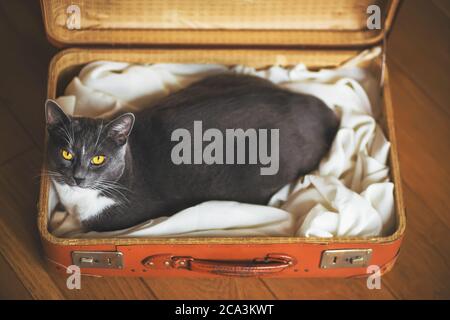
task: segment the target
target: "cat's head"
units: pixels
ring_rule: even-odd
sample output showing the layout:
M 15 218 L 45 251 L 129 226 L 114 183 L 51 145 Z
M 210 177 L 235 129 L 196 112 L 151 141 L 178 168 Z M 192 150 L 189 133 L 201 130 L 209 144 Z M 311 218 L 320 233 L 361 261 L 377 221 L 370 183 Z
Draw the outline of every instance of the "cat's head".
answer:
M 110 121 L 99 119 L 76 117 L 71 117 L 65 114 L 55 101 L 47 100 L 45 108 L 48 135 L 47 156 L 48 174 L 60 183 L 86 188 L 94 188 L 109 181 L 114 182 L 119 180 L 125 170 L 125 160 L 128 138 L 135 120 L 133 113 L 126 113 Z

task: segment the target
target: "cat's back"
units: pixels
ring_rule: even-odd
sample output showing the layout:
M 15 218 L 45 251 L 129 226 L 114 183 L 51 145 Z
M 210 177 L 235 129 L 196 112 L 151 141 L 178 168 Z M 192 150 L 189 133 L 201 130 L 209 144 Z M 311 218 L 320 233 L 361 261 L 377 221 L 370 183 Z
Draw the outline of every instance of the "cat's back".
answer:
M 162 99 L 153 107 L 144 110 L 137 115 L 137 125 L 147 127 L 150 122 L 162 129 L 172 130 L 183 124 L 187 125 L 194 120 L 202 120 L 205 125 L 218 128 L 226 126 L 236 128 L 256 128 L 265 127 L 270 128 L 286 124 L 306 122 L 317 124 L 322 121 L 325 127 L 336 127 L 337 119 L 334 113 L 319 99 L 310 95 L 296 93 L 282 88 L 265 79 L 256 76 L 225 73 L 207 77 Z
M 144 175 L 150 181 L 163 181 L 158 186 L 158 193 L 173 194 L 188 199 L 216 200 L 226 199 L 252 203 L 264 203 L 276 190 L 297 177 L 314 169 L 327 151 L 335 135 L 338 125 L 337 116 L 321 100 L 309 95 L 298 94 L 278 87 L 267 80 L 252 76 L 225 74 L 208 77 L 175 93 L 160 101 L 155 107 L 136 115 L 136 122 L 131 143 L 135 144 L 135 155 L 141 159 Z M 279 148 L 279 170 L 273 175 L 260 175 L 261 164 L 226 165 L 222 164 L 208 165 L 202 160 L 200 164 L 194 164 L 195 145 L 205 147 L 210 143 L 202 138 L 207 129 L 214 129 L 222 135 L 223 163 L 229 150 L 225 149 L 228 130 L 240 129 L 253 131 L 257 136 L 262 131 L 267 132 L 267 137 L 271 137 L 274 130 L 279 132 L 279 138 L 276 142 Z M 180 140 L 173 139 L 173 134 L 181 129 L 188 133 L 191 164 L 175 164 L 172 160 L 173 150 Z M 195 139 L 203 140 L 198 143 Z M 273 142 L 268 138 L 267 143 Z M 268 149 L 273 150 L 271 144 Z

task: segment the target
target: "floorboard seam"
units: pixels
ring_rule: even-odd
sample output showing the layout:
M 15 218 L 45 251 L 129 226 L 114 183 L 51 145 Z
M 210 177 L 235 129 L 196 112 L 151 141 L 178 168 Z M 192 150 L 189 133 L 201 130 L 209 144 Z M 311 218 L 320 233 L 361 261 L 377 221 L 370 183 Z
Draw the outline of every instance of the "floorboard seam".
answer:
M 23 123 L 22 123 L 20 118 L 18 117 L 17 116 L 9 106 L 10 105 L 5 105 L 6 110 L 8 111 L 12 118 L 16 121 L 19 126 L 24 132 L 29 139 L 31 140 L 33 146 L 34 145 L 38 150 L 42 151 L 42 145 L 40 144 L 36 141 L 35 140 L 32 134 Z
M 154 297 L 156 300 L 160 300 L 158 296 L 156 294 L 148 284 L 141 276 L 139 279 L 143 284 L 150 292 Z
M 36 297 L 32 294 L 23 281 L 19 274 L 17 274 L 16 270 L 14 267 L 7 258 L 4 253 L 5 252 L 0 251 L 0 254 L 3 258 L 5 262 L 6 263 L 7 263 L 16 276 L 18 280 L 26 291 L 27 291 L 30 296 L 33 300 L 36 300 Z
M 263 285 L 269 292 L 273 297 L 274 299 L 279 300 L 278 296 L 275 293 L 270 287 L 264 280 L 264 279 L 259 278 L 259 280 Z
M 391 63 L 395 64 L 400 70 L 417 88 L 429 99 L 435 104 L 439 107 L 437 108 L 442 111 L 448 117 L 450 117 L 450 111 L 445 108 L 445 106 L 443 106 L 431 96 L 428 93 L 426 89 L 422 87 L 422 85 L 415 80 L 405 69 L 402 64 L 398 62 L 395 58 L 391 57 L 390 59 Z M 395 93 L 393 93 L 392 96 L 395 96 Z

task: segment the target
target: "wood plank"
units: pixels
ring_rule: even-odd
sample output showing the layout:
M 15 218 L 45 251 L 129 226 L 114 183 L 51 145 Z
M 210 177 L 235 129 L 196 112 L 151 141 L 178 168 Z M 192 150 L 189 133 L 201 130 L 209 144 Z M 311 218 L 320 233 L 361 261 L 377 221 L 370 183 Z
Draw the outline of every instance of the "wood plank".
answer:
M 420 298 L 429 299 L 450 297 L 449 280 L 450 250 L 449 246 L 450 234 L 450 218 L 447 213 L 450 208 L 450 204 L 448 195 L 450 190 L 450 164 L 447 160 L 449 156 L 448 139 L 450 135 L 448 101 L 449 95 L 448 88 L 449 48 L 448 43 L 449 20 L 426 2 L 410 1 L 404 3 L 398 22 L 390 40 L 390 50 L 388 56 L 388 63 L 391 73 L 391 89 L 393 97 L 401 169 L 404 182 L 405 200 L 408 218 L 406 235 L 396 267 L 388 274 L 383 277 L 383 282 L 401 298 Z
M 403 2 L 388 42 L 387 57 L 401 65 L 411 78 L 423 89 L 430 94 L 431 98 L 448 114 L 450 113 L 448 102 L 450 101 L 450 90 L 448 90 L 448 83 L 450 83 L 450 73 L 448 72 L 450 65 L 450 20 L 441 10 L 428 1 L 418 0 L 409 0 Z M 392 94 L 395 95 L 394 89 Z
M 32 52 L 20 52 L 22 56 L 29 55 L 32 59 L 24 61 L 24 65 L 29 63 L 33 65 L 33 71 L 46 71 L 47 67 L 46 65 L 42 65 L 41 61 L 53 55 L 58 49 L 51 45 L 48 41 L 45 33 L 41 10 L 39 1 L 24 2 L 22 1 L 14 1 L 10 2 L 0 2 L 0 12 L 7 28 L 7 30 L 17 38 L 22 40 L 24 46 L 34 49 Z
M 31 300 L 32 298 L 31 296 L 20 280 L 17 276 L 15 272 L 0 253 L 0 300 Z
M 317 278 L 307 279 L 296 278 L 290 279 L 272 279 L 268 278 L 263 280 L 279 299 L 342 299 L 346 300 L 361 299 L 394 299 L 396 298 L 389 288 L 383 285 L 383 281 L 380 289 L 375 289 L 371 290 L 367 288 L 366 279 L 331 279 L 325 278 L 321 279 Z
M 209 279 L 205 278 L 193 279 L 173 278 L 169 279 L 165 278 L 158 279 L 154 278 L 143 278 L 143 280 L 152 290 L 159 299 L 202 299 L 206 300 L 215 299 L 263 299 L 263 300 L 276 298 L 267 288 L 261 280 L 254 278 L 227 278 L 213 278 Z
M 444 225 L 450 226 L 450 222 L 447 213 L 450 208 L 450 204 L 448 195 L 450 188 L 450 163 L 443 159 L 450 159 L 450 150 L 448 140 L 450 134 L 449 117 L 418 87 L 406 76 L 396 63 L 389 64 L 391 75 L 391 87 L 394 109 L 395 123 L 397 135 L 400 163 L 403 178 L 407 185 L 414 186 L 414 191 L 422 195 L 428 207 L 433 209 Z
M 54 274 L 52 278 L 61 291 L 67 298 L 77 300 L 124 300 L 153 300 L 157 298 L 144 282 L 139 278 L 135 278 L 115 277 L 107 278 L 87 276 L 82 276 L 80 281 L 81 289 L 68 289 L 66 283 L 67 279 L 66 275 Z
M 7 80 L 3 81 L 1 85 L 0 97 L 15 115 L 29 134 L 36 145 L 42 148 L 44 139 L 44 103 L 46 96 L 47 71 L 50 59 L 56 53 L 56 49 L 49 44 L 45 35 L 38 1 L 12 1 L 0 3 L 0 37 L 7 45 L 7 50 L 0 50 L 0 61 L 8 62 L 2 64 L 2 73 L 8 75 Z
M 0 100 L 0 145 L 2 146 L 2 150 L 0 153 L 0 164 L 1 164 L 26 150 L 33 145 L 31 140 L 20 125 L 14 118 L 11 114 L 9 110 L 3 104 Z
M 402 245 L 399 258 L 396 265 L 392 271 L 384 276 L 382 280 L 385 285 L 397 295 L 400 299 L 449 299 L 450 295 L 450 243 L 449 238 L 450 230 L 438 220 L 423 199 L 409 187 L 405 185 L 404 189 L 408 218 L 406 235 Z
M 433 4 L 438 8 L 449 18 L 450 18 L 450 2 L 447 0 L 432 0 Z
M 5 214 L 14 217 L 15 210 L 11 208 L 1 198 L 0 203 L 2 207 L 4 215 L 0 217 L 0 252 L 14 270 L 17 276 L 34 299 L 63 299 L 64 297 L 51 278 L 45 269 L 41 253 L 37 247 L 37 242 L 33 242 L 24 230 L 12 232 L 11 223 L 4 218 Z
M 2 210 L 0 217 L 0 252 L 12 267 L 23 284 L 27 289 L 32 297 L 36 299 L 61 299 L 65 297 L 54 283 L 45 269 L 45 262 L 43 258 L 42 249 L 39 244 L 39 236 L 37 231 L 36 218 L 37 180 L 33 180 L 41 158 L 36 148 L 32 148 L 27 152 L 0 167 L 0 206 Z

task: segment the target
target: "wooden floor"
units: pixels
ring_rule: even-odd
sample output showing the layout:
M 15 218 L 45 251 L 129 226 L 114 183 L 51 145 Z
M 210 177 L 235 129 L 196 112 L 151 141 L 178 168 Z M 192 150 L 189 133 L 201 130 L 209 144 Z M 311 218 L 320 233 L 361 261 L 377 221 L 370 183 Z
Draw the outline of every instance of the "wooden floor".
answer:
M 396 268 L 382 278 L 382 290 L 367 290 L 364 279 L 353 280 L 339 279 L 218 279 L 212 280 L 117 278 L 82 278 L 82 290 L 66 290 L 65 278 L 46 271 L 43 255 L 36 226 L 36 206 L 39 180 L 37 176 L 42 159 L 44 127 L 43 104 L 46 93 L 47 64 L 56 51 L 45 39 L 38 1 L 4 1 L 0 3 L 1 75 L 0 82 L 0 298 L 43 299 L 241 299 L 335 299 L 359 299 L 450 298 L 450 87 L 449 32 L 450 0 L 405 0 L 398 15 L 394 30 L 391 35 L 387 52 L 403 181 L 408 218 L 406 235 Z

